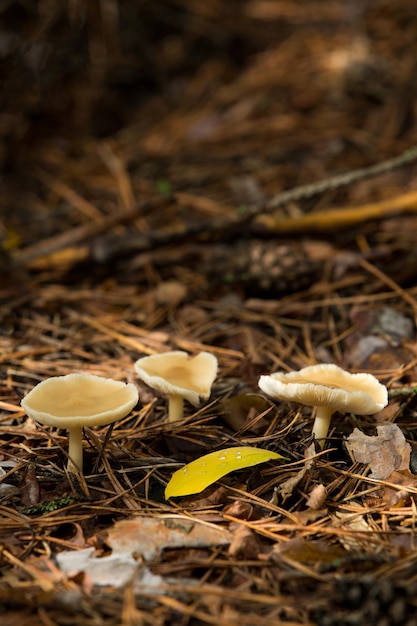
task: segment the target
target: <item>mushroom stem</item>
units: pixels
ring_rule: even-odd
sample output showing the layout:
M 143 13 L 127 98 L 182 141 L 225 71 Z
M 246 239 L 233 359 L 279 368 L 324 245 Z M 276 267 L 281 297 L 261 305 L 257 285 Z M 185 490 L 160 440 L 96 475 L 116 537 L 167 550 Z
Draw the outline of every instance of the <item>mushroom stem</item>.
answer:
M 174 394 L 168 395 L 168 418 L 169 422 L 172 422 L 180 420 L 183 418 L 183 412 L 184 400 L 182 396 Z
M 312 432 L 315 438 L 315 439 L 319 440 L 319 444 L 322 449 L 324 446 L 324 439 L 327 437 L 330 425 L 331 418 L 333 414 L 334 410 L 331 408 L 323 406 L 317 406 L 316 409 L 315 420 L 313 426 Z
M 82 426 L 75 426 L 68 429 L 68 438 L 69 442 L 68 453 L 68 463 L 67 467 L 68 471 L 75 472 L 82 472 L 83 468 L 83 455 L 82 440 L 83 430 Z

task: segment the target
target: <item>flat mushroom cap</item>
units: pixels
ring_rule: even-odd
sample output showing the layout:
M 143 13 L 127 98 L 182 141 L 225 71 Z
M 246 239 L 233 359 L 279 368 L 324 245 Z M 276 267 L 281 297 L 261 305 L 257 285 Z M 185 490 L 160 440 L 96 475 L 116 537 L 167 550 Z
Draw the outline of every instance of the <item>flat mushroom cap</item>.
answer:
M 280 372 L 274 373 L 269 376 L 261 376 L 259 382 L 260 389 L 269 396 L 277 399 L 296 402 L 308 406 L 324 406 L 342 412 L 350 412 L 360 415 L 370 415 L 376 413 L 386 406 L 388 401 L 387 388 L 372 375 L 367 373 L 351 373 L 346 371 L 334 364 L 319 364 L 306 367 L 298 371 L 286 373 Z
M 74 373 L 63 376 L 51 377 L 37 384 L 21 401 L 21 405 L 29 416 L 43 424 L 60 428 L 68 428 L 86 426 L 105 425 L 125 417 L 138 402 L 138 391 L 134 385 L 99 376 L 83 373 Z
M 186 399 L 195 407 L 199 406 L 201 398 L 205 400 L 210 396 L 212 385 L 217 373 L 217 358 L 209 352 L 201 352 L 194 357 L 183 351 L 171 351 L 141 358 L 135 362 L 135 369 L 140 378 L 149 386 L 168 395 L 178 395 Z

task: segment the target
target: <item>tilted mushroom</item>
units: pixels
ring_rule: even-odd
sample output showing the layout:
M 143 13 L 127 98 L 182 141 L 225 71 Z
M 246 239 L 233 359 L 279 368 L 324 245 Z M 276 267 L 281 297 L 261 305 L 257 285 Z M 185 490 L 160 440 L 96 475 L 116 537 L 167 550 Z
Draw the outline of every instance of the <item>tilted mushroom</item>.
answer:
M 170 351 L 140 358 L 135 363 L 135 369 L 140 378 L 150 387 L 168 396 L 168 419 L 172 422 L 182 419 L 184 398 L 195 407 L 199 406 L 201 399 L 206 400 L 210 396 L 211 388 L 217 373 L 217 358 L 209 352 L 201 352 L 194 357 L 183 351 Z
M 138 402 L 138 392 L 135 386 L 111 379 L 86 373 L 74 373 L 63 376 L 51 377 L 39 383 L 22 399 L 21 404 L 27 414 L 35 420 L 42 424 L 68 430 L 69 445 L 68 456 L 68 470 L 73 471 L 82 471 L 83 467 L 82 438 L 82 430 L 84 426 L 93 426 L 110 424 L 126 416 Z
M 273 398 L 316 407 L 313 434 L 323 447 L 323 441 L 327 436 L 332 415 L 336 411 L 353 413 L 359 415 L 370 415 L 376 413 L 386 406 L 388 401 L 387 388 L 372 375 L 367 373 L 351 373 L 334 364 L 318 364 L 288 373 L 278 372 L 260 377 L 259 386 L 264 393 Z

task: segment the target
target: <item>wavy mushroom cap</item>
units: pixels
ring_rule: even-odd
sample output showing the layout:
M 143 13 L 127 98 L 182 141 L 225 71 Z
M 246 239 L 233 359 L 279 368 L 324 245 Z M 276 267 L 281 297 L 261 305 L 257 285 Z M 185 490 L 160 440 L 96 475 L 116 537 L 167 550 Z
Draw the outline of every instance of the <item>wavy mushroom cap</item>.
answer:
M 83 373 L 74 373 L 68 375 L 48 378 L 35 386 L 22 400 L 21 404 L 27 414 L 34 419 L 43 424 L 60 428 L 102 425 L 111 423 L 126 416 L 138 402 L 138 391 L 134 385 L 99 376 Z
M 171 351 L 141 358 L 135 362 L 135 369 L 140 378 L 150 387 L 168 395 L 178 395 L 186 399 L 195 407 L 199 406 L 201 398 L 205 400 L 210 396 L 212 385 L 216 377 L 218 364 L 215 356 L 208 352 L 201 352 L 194 357 L 183 351 Z
M 370 415 L 376 413 L 386 406 L 388 401 L 387 388 L 372 375 L 367 373 L 351 373 L 346 371 L 334 364 L 320 364 L 306 367 L 301 370 L 287 373 L 277 372 L 267 376 L 261 376 L 259 382 L 260 389 L 269 396 L 280 400 L 296 402 L 308 406 L 326 407 L 343 412 L 350 412 L 360 415 Z

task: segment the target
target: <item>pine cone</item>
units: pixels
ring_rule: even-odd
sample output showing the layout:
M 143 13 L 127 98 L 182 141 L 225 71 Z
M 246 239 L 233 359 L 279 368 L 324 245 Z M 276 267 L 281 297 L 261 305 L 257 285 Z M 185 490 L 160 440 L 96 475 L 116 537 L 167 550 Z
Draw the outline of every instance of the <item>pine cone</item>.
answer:
M 232 245 L 224 244 L 210 247 L 210 253 L 206 259 L 206 270 L 208 275 L 218 282 L 227 282 L 243 286 L 247 292 L 253 295 L 260 295 L 273 298 L 286 293 L 292 293 L 309 287 L 318 276 L 323 264 L 311 260 L 301 245 L 291 244 L 278 244 L 273 240 L 248 240 Z

